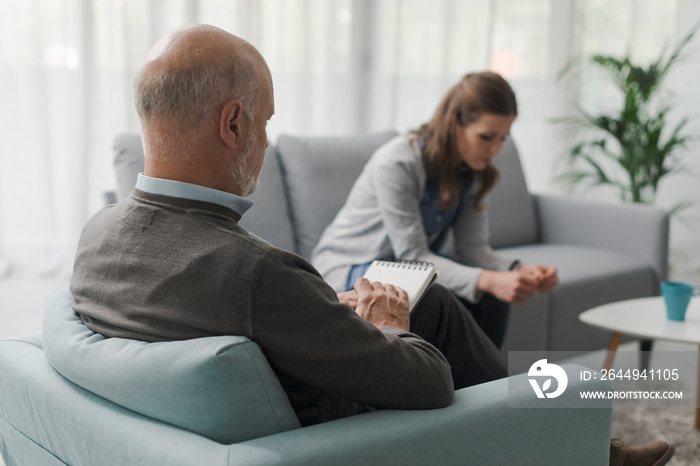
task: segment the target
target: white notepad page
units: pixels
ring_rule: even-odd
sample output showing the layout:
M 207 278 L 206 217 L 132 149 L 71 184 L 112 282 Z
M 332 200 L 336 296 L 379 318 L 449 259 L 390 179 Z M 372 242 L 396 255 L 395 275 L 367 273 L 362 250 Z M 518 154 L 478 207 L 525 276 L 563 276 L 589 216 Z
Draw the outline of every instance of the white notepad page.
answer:
M 363 276 L 371 282 L 380 282 L 386 284 L 390 284 L 402 288 L 407 292 L 409 300 L 409 310 L 412 311 L 437 276 L 437 271 L 431 263 L 412 261 L 390 260 L 374 260 Z

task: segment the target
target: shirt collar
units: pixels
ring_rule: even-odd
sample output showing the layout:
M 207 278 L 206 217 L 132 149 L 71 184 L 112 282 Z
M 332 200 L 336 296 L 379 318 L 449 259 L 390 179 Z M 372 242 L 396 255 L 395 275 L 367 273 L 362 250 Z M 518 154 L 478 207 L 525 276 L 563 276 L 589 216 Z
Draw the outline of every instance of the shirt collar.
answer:
M 253 204 L 253 202 L 237 195 L 195 184 L 147 176 L 139 172 L 136 184 L 136 188 L 142 191 L 155 194 L 213 203 L 226 207 L 233 210 L 242 216 Z

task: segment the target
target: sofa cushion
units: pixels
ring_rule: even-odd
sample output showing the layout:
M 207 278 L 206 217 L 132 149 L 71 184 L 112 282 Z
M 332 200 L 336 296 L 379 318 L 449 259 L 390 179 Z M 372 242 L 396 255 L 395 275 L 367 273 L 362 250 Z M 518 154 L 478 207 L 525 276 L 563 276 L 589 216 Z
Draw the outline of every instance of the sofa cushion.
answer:
M 525 246 L 496 250 L 500 254 L 518 258 L 525 263 L 548 264 L 558 268 L 559 284 L 549 294 L 537 294 L 524 305 L 513 305 L 509 317 L 509 324 L 503 347 L 507 350 L 533 351 L 540 350 L 577 351 L 583 348 L 604 348 L 608 344 L 610 333 L 593 328 L 579 321 L 578 317 L 581 312 L 605 303 L 648 296 L 656 281 L 655 275 L 650 265 L 637 257 L 596 247 L 560 244 L 535 244 Z
M 504 144 L 500 152 L 494 159 L 494 164 L 500 171 L 500 180 L 491 193 L 489 206 L 490 240 L 492 247 L 498 248 L 529 244 L 538 242 L 537 220 L 533 201 L 528 191 L 517 149 L 510 137 Z
M 67 287 L 51 293 L 45 304 L 42 329 L 43 346 L 49 363 L 67 379 L 89 391 L 131 410 L 204 436 L 221 443 L 231 444 L 301 427 L 283 389 L 257 344 L 244 337 L 236 336 L 221 336 L 179 341 L 150 343 L 119 338 L 107 338 L 92 332 L 72 309 L 72 296 Z
M 250 198 L 255 204 L 242 218 L 239 225 L 274 245 L 287 251 L 294 252 L 294 242 L 292 232 L 290 216 L 288 209 L 275 148 L 271 144 L 267 149 L 265 155 L 265 161 L 259 177 L 259 187 Z M 135 186 L 138 174 L 144 170 L 144 154 L 141 133 L 123 133 L 116 136 L 114 143 L 114 165 L 117 182 L 117 201 L 129 196 Z
M 291 215 L 294 228 L 296 249 L 301 256 L 309 258 L 323 231 L 332 221 L 344 203 L 355 181 L 367 161 L 376 149 L 398 134 L 394 131 L 387 131 L 363 136 L 341 137 L 309 137 L 305 138 L 282 135 L 278 137 L 278 152 L 287 189 Z
M 117 184 L 116 201 L 129 197 L 136 183 L 138 174 L 144 171 L 145 162 L 142 139 L 140 133 L 121 133 L 116 136 L 113 144 L 114 158 L 114 167 Z
M 291 252 L 295 252 L 294 238 L 291 220 L 283 184 L 279 160 L 274 146 L 269 145 L 265 155 L 265 161 L 259 176 L 259 188 L 249 197 L 254 203 L 253 207 L 244 214 L 239 223 L 244 228 L 277 247 Z

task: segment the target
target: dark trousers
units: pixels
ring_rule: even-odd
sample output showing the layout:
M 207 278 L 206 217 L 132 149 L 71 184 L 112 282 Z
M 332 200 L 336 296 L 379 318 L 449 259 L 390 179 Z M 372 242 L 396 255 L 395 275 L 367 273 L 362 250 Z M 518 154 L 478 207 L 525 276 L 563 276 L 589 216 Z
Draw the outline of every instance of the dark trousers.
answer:
M 410 319 L 410 330 L 432 344 L 440 350 L 450 364 L 455 388 L 458 389 L 506 377 L 508 373 L 506 362 L 497 348 L 481 329 L 472 315 L 452 292 L 435 283 L 412 312 Z
M 510 307 L 509 303 L 504 302 L 489 293 L 484 293 L 481 300 L 477 303 L 473 303 L 463 298 L 458 297 L 459 301 L 469 310 L 479 326 L 483 331 L 500 350 L 505 335 Z

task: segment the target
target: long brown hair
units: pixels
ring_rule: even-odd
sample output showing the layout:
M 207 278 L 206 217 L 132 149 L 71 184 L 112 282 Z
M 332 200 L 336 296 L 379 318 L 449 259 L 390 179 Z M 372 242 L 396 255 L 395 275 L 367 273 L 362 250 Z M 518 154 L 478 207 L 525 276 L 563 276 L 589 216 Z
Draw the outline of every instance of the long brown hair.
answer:
M 492 72 L 469 73 L 458 83 L 449 90 L 437 108 L 432 119 L 413 132 L 415 136 L 423 139 L 423 161 L 427 175 L 437 179 L 440 196 L 439 206 L 445 208 L 454 207 L 460 196 L 460 187 L 455 175 L 459 171 L 471 171 L 462 161 L 457 149 L 454 137 L 456 123 L 463 128 L 476 121 L 482 114 L 492 114 L 504 116 L 517 116 L 517 105 L 515 95 L 511 87 L 499 74 Z M 492 165 L 488 165 L 485 169 L 474 173 L 480 184 L 479 189 L 474 196 L 474 204 L 481 210 L 481 201 L 497 182 L 499 174 L 497 169 Z

